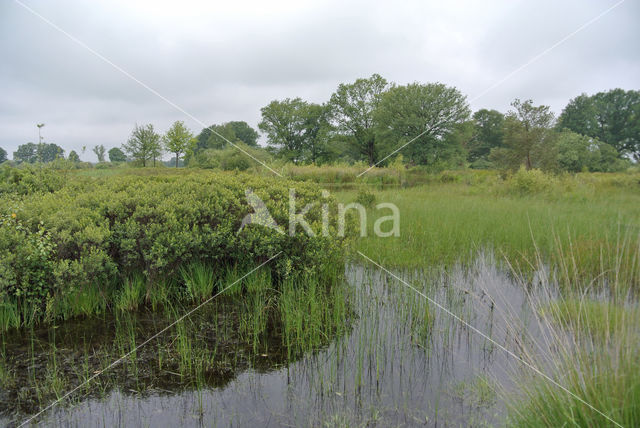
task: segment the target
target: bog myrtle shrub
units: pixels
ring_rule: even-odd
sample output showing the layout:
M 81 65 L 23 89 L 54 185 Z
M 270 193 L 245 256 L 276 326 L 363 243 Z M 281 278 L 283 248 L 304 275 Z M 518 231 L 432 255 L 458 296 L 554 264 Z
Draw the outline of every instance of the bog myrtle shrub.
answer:
M 15 299 L 27 294 L 31 300 L 44 304 L 46 297 L 69 293 L 88 285 L 122 284 L 134 275 L 143 275 L 149 284 L 169 278 L 180 280 L 180 267 L 190 263 L 203 263 L 222 273 L 229 265 L 251 269 L 282 251 L 280 256 L 267 265 L 276 281 L 295 275 L 317 274 L 325 264 L 340 263 L 353 226 L 351 222 L 346 239 L 337 235 L 337 204 L 333 197 L 324 195 L 318 185 L 235 173 L 200 171 L 194 174 L 156 175 L 121 175 L 89 180 L 79 180 L 51 192 L 35 192 L 24 195 L 16 212 L 2 212 L 0 247 L 0 291 L 4 296 Z M 246 200 L 246 189 L 251 189 L 265 204 L 281 230 L 251 224 L 241 227 L 243 218 L 253 210 Z M 289 235 L 290 188 L 295 189 L 295 213 L 301 213 L 307 204 L 314 204 L 303 217 L 316 235 L 309 235 L 299 226 L 293 236 Z M 329 209 L 330 217 L 328 237 L 322 233 L 323 205 Z

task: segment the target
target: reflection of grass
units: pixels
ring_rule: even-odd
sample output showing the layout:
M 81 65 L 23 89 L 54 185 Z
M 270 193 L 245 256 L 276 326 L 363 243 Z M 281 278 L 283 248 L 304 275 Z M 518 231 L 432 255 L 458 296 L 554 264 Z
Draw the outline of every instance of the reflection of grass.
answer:
M 562 290 L 562 295 L 554 300 L 551 291 L 545 287 L 548 280 L 567 284 L 562 268 L 554 271 L 554 276 L 543 277 L 537 287 L 544 297 L 534 303 L 547 338 L 549 348 L 546 353 L 538 347 L 528 346 L 524 351 L 535 366 L 543 368 L 563 389 L 539 376 L 521 378 L 519 384 L 522 394 L 516 398 L 510 397 L 510 424 L 523 427 L 546 426 L 613 426 L 613 421 L 624 426 L 638 426 L 640 421 L 640 336 L 637 329 L 640 313 L 637 302 L 629 303 L 618 282 L 609 284 L 609 292 L 598 299 L 572 291 L 587 288 L 594 282 L 594 278 L 585 278 L 586 283 L 573 283 Z M 603 264 L 594 267 L 603 270 L 600 275 L 608 273 L 610 278 L 624 278 L 624 270 L 628 269 L 625 252 L 615 252 L 612 256 L 617 267 L 611 272 L 606 272 Z M 577 257 L 575 253 L 582 250 L 571 246 L 563 256 L 570 266 Z M 542 271 L 543 263 L 538 256 L 538 270 Z
M 563 326 L 580 333 L 586 333 L 597 339 L 609 339 L 628 325 L 638 325 L 640 318 L 637 307 L 629 308 L 609 302 L 604 301 L 569 299 L 563 299 L 557 302 L 552 303 L 541 309 L 543 314 L 548 314 L 552 320 Z

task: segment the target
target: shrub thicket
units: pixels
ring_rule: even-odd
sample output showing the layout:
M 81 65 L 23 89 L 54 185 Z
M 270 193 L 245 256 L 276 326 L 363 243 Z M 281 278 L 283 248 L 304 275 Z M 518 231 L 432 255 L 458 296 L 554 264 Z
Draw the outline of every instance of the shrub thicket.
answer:
M 24 191 L 19 203 L 3 204 L 0 237 L 0 300 L 22 301 L 26 297 L 29 303 L 42 309 L 49 299 L 61 298 L 85 287 L 118 288 L 134 275 L 144 275 L 149 292 L 153 292 L 153 284 L 170 278 L 181 279 L 180 268 L 188 263 L 203 263 L 222 273 L 229 265 L 251 269 L 281 251 L 281 255 L 267 266 L 276 280 L 303 274 L 317 274 L 322 267 L 337 261 L 342 257 L 345 240 L 336 236 L 336 204 L 332 197 L 325 198 L 317 185 L 239 174 L 206 172 L 202 171 L 197 174 L 169 174 L 152 176 L 124 175 L 91 180 L 77 179 L 54 192 Z M 253 211 L 246 199 L 246 189 L 250 189 L 264 201 L 269 211 L 284 233 L 263 226 L 250 224 L 241 229 L 242 218 Z M 297 214 L 309 203 L 314 205 L 304 217 L 316 234 L 310 237 L 300 226 L 292 237 L 288 234 L 289 188 L 295 188 Z M 332 214 L 328 237 L 322 234 L 322 204 L 327 204 Z M 12 170 L 9 174 L 23 174 Z

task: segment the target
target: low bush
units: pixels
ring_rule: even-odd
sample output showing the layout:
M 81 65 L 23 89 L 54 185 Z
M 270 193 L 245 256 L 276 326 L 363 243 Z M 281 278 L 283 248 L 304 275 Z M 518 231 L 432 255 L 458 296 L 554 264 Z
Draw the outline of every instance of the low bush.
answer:
M 16 212 L 8 212 L 6 207 L 0 208 L 2 233 L 0 237 L 0 296 L 4 300 L 27 299 L 43 309 L 48 298 L 59 298 L 91 285 L 122 287 L 128 279 L 141 274 L 149 285 L 168 278 L 181 280 L 180 267 L 196 262 L 207 266 L 215 272 L 234 266 L 244 269 L 254 268 L 280 252 L 280 256 L 267 266 L 276 281 L 300 274 L 315 274 L 323 265 L 334 263 L 342 258 L 346 240 L 337 236 L 337 205 L 333 197 L 325 198 L 317 185 L 238 174 L 201 171 L 197 174 L 124 175 L 77 181 L 51 193 L 33 193 L 24 195 Z M 241 228 L 243 218 L 254 211 L 247 201 L 246 193 L 249 189 L 262 199 L 281 230 L 250 224 Z M 300 226 L 292 237 L 288 232 L 290 187 L 295 189 L 297 214 L 309 203 L 313 206 L 304 217 L 316 235 L 308 236 Z M 322 204 L 328 204 L 332 214 L 328 236 L 322 236 Z M 109 290 L 109 296 L 123 296 L 130 290 Z M 134 303 L 121 301 L 123 307 L 135 307 Z

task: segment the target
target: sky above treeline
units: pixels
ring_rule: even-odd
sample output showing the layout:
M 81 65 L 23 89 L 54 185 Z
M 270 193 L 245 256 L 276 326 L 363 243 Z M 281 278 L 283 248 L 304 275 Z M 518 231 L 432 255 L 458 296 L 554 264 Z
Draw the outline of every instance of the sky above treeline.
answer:
M 439 82 L 454 86 L 467 96 L 473 110 L 491 108 L 506 112 L 514 98 L 533 99 L 535 104 L 547 104 L 558 115 L 569 100 L 583 92 L 590 94 L 614 88 L 640 90 L 640 2 L 591 0 L 551 1 L 487 1 L 331 2 L 274 2 L 120 1 L 100 2 L 30 0 L 0 1 L 0 146 L 12 156 L 18 145 L 39 140 L 36 123 L 46 123 L 42 131 L 45 141 L 59 144 L 67 152 L 87 147 L 82 160 L 95 161 L 91 148 L 102 143 L 107 149 L 124 144 L 135 124 L 152 123 L 162 133 L 176 120 L 181 120 L 197 134 L 206 125 L 240 119 L 257 128 L 261 108 L 272 100 L 297 97 L 316 103 L 326 102 L 338 85 L 377 73 L 397 84 Z

